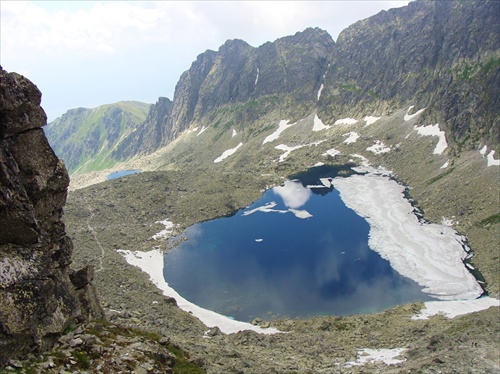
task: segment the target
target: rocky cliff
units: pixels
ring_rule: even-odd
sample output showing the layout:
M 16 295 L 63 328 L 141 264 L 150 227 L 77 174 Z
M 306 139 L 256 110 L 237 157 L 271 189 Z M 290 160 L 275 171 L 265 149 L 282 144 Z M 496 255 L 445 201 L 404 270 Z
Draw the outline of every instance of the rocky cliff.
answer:
M 476 148 L 483 143 L 496 148 L 499 142 L 500 68 L 500 8 L 497 1 L 415 1 L 404 7 L 383 11 L 374 16 L 356 23 L 342 32 L 337 40 L 334 56 L 326 78 L 320 107 L 326 113 L 334 114 L 358 111 L 362 108 L 374 108 L 383 113 L 389 107 L 411 105 L 427 108 L 424 119 L 445 125 L 448 141 L 455 143 L 455 148 L 465 145 L 469 148 Z
M 66 201 L 69 178 L 64 165 L 53 152 L 41 128 L 46 124 L 46 115 L 40 106 L 41 94 L 37 87 L 24 77 L 15 73 L 8 73 L 0 67 L 0 359 L 21 356 L 30 351 L 44 350 L 52 345 L 63 330 L 75 323 L 93 317 L 101 318 L 103 314 L 92 285 L 93 269 L 89 267 L 76 271 L 70 268 L 73 246 L 72 242 L 65 232 L 65 227 L 62 221 L 63 207 Z
M 145 121 L 136 127 L 132 133 L 116 146 L 111 155 L 113 158 L 122 159 L 127 159 L 139 153 L 150 153 L 159 148 L 161 144 L 162 139 L 167 138 L 166 129 L 164 125 L 167 121 L 171 111 L 172 105 L 172 101 L 164 97 L 160 97 L 155 104 L 151 105 Z
M 413 105 L 427 108 L 423 120 L 442 123 L 454 151 L 477 148 L 484 145 L 497 150 L 499 137 L 500 37 L 500 8 L 496 1 L 415 1 L 404 7 L 381 12 L 374 16 L 356 23 L 343 31 L 335 43 L 325 30 L 312 28 L 255 48 L 240 40 L 229 40 L 216 51 L 209 50 L 201 54 L 180 79 L 176 87 L 173 102 L 164 107 L 162 131 L 144 131 L 142 136 L 133 135 L 126 142 L 129 151 L 125 152 L 127 156 L 139 153 L 149 153 L 169 143 L 187 128 L 198 126 L 229 126 L 239 122 L 249 123 L 273 111 L 285 112 L 303 118 L 317 108 L 323 120 L 335 119 L 340 115 L 362 116 L 367 110 L 387 115 L 397 108 Z M 228 116 L 229 107 L 239 112 Z
M 237 118 L 241 122 L 248 122 L 271 111 L 296 108 L 313 110 L 322 79 L 331 58 L 334 45 L 334 41 L 326 31 L 316 28 L 309 28 L 292 36 L 288 36 L 255 48 L 241 40 L 229 40 L 216 51 L 208 50 L 198 56 L 188 71 L 183 73 L 176 86 L 173 103 L 158 101 L 165 114 L 161 123 L 161 139 L 157 137 L 159 131 L 149 132 L 144 129 L 141 135 L 133 134 L 125 142 L 128 150 L 119 149 L 114 153 L 130 155 L 140 153 L 149 153 L 168 144 L 191 126 L 208 126 L 221 120 L 220 113 L 228 107 L 249 104 L 244 107 Z M 145 124 L 157 127 L 156 114 L 151 112 Z

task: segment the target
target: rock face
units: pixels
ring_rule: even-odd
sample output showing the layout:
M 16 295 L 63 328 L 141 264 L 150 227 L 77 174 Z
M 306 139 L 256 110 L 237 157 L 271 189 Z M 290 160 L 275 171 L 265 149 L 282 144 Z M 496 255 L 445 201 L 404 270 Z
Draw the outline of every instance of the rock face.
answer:
M 41 94 L 37 87 L 21 75 L 6 72 L 0 68 L 0 354 L 2 358 L 20 356 L 30 351 L 47 349 L 54 343 L 60 333 L 74 322 L 92 317 L 101 318 L 103 314 L 92 285 L 92 269 L 84 269 L 76 273 L 70 269 L 73 244 L 65 232 L 65 226 L 61 219 L 66 198 L 69 178 L 64 165 L 53 152 L 41 128 L 46 124 L 46 115 L 40 106 Z
M 469 146 L 477 148 L 479 144 L 497 145 L 499 140 L 500 70 L 500 8 L 496 1 L 415 1 L 404 7 L 381 12 L 374 16 L 356 23 L 343 31 L 339 36 L 331 66 L 325 80 L 325 87 L 320 105 L 323 110 L 335 113 L 352 111 L 361 106 L 384 109 L 384 103 L 391 103 L 397 106 L 409 104 L 427 108 L 425 115 L 432 121 L 442 123 L 446 128 L 448 140 L 460 145 L 467 141 Z
M 146 120 L 139 125 L 133 133 L 122 141 L 111 154 L 112 158 L 121 159 L 127 159 L 139 153 L 150 153 L 159 148 L 163 138 L 166 138 L 164 122 L 166 123 L 170 114 L 172 106 L 172 101 L 164 97 L 160 97 L 157 102 L 150 107 Z
M 356 23 L 344 30 L 335 43 L 326 31 L 312 28 L 255 48 L 240 40 L 229 40 L 216 51 L 209 50 L 201 54 L 180 79 L 176 87 L 173 102 L 166 107 L 161 130 L 143 131 L 143 135 L 126 141 L 131 150 L 127 155 L 150 153 L 174 140 L 180 133 L 191 126 L 216 126 L 221 112 L 238 105 L 258 105 L 260 101 L 271 100 L 273 108 L 281 108 L 289 114 L 291 108 L 301 108 L 303 117 L 316 109 L 323 120 L 330 120 L 345 116 L 362 116 L 368 111 L 385 114 L 393 109 L 413 105 L 420 108 L 427 108 L 422 119 L 443 124 L 450 144 L 455 150 L 479 148 L 484 145 L 497 150 L 499 137 L 500 77 L 500 9 L 496 1 L 415 1 L 404 7 L 381 12 L 374 16 Z M 248 110 L 246 115 L 233 121 L 242 122 L 263 115 L 262 109 L 256 113 Z M 158 122 L 147 120 L 156 130 Z
M 132 135 L 125 141 L 130 149 L 136 150 L 130 154 L 149 153 L 169 143 L 192 124 L 208 125 L 214 114 L 226 106 L 254 101 L 264 97 L 274 97 L 274 103 L 280 105 L 279 98 L 287 96 L 291 103 L 314 107 L 322 76 L 326 71 L 334 46 L 334 41 L 325 30 L 309 28 L 292 36 L 282 38 L 255 48 L 241 40 L 229 40 L 216 51 L 209 50 L 199 55 L 188 71 L 183 73 L 176 86 L 173 102 L 159 101 L 156 105 L 161 105 L 165 114 L 161 123 L 157 122 L 156 112 L 151 111 L 145 125 L 156 128 L 161 126 L 161 137 L 158 141 L 159 131 L 142 131 L 143 136 Z

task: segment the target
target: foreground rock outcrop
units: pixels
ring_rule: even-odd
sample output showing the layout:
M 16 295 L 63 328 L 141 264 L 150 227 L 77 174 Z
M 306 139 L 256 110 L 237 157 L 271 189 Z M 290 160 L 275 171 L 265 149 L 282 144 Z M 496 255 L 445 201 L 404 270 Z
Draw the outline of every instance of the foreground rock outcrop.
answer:
M 46 115 L 40 106 L 41 94 L 37 87 L 26 78 L 16 73 L 8 73 L 0 67 L 0 359 L 20 357 L 29 352 L 44 350 L 52 346 L 63 331 L 76 323 L 92 318 L 100 318 L 104 316 L 92 284 L 93 270 L 90 266 L 76 272 L 70 268 L 73 248 L 73 243 L 67 235 L 62 221 L 63 207 L 66 201 L 69 178 L 64 165 L 57 157 L 49 145 L 41 127 L 46 124 Z

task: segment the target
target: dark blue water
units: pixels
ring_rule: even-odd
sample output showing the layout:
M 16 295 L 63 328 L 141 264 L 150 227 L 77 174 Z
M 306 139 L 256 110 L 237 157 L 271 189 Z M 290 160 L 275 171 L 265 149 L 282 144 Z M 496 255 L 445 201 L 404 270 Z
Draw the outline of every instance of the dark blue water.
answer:
M 143 171 L 135 169 L 133 170 L 124 170 L 110 173 L 107 177 L 107 180 L 110 180 L 122 177 L 128 175 L 140 173 Z
M 169 285 L 191 302 L 206 308 L 242 321 L 248 321 L 256 317 L 271 319 L 281 317 L 305 317 L 317 315 L 346 315 L 377 312 L 402 303 L 430 299 L 415 282 L 401 276 L 390 267 L 389 263 L 368 247 L 368 223 L 344 204 L 337 191 L 330 188 L 308 189 L 298 181 L 287 181 L 284 186 L 267 191 L 260 200 L 231 217 L 217 219 L 192 226 L 184 233 L 189 239 L 181 243 L 165 255 L 164 276 Z M 267 205 L 267 212 L 254 209 Z M 305 211 L 313 217 L 306 218 Z M 295 209 L 295 214 L 289 209 Z

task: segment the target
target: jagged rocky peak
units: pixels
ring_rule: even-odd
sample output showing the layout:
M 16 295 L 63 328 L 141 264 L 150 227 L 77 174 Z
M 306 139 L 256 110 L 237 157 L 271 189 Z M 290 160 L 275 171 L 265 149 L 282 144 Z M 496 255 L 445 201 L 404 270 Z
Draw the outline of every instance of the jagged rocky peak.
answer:
M 404 7 L 383 11 L 374 16 L 357 22 L 346 29 L 339 35 L 320 104 L 323 111 L 333 117 L 341 112 L 348 113 L 366 108 L 397 107 L 412 105 L 421 108 L 427 108 L 421 119 L 441 123 L 445 128 L 448 139 L 452 145 L 475 147 L 485 142 L 491 145 L 498 144 L 498 122 L 499 92 L 500 40 L 498 32 L 500 25 L 500 8 L 495 1 L 415 1 Z
M 93 269 L 88 267 L 77 272 L 70 269 L 73 246 L 71 239 L 66 235 L 62 220 L 63 208 L 66 200 L 69 177 L 62 161 L 57 158 L 50 146 L 41 128 L 46 124 L 46 115 L 40 106 L 41 94 L 37 87 L 27 79 L 19 74 L 7 72 L 0 68 L 0 359 L 24 355 L 28 352 L 47 349 L 55 342 L 58 336 L 65 328 L 79 320 L 84 320 L 90 317 L 104 317 L 91 281 Z
M 229 104 L 240 103 L 266 95 L 292 95 L 298 100 L 314 101 L 322 76 L 326 70 L 335 43 L 327 32 L 318 28 L 310 28 L 291 36 L 279 39 L 256 48 L 241 40 L 228 40 L 216 52 L 208 50 L 199 56 L 188 71 L 181 75 L 175 91 L 171 115 L 167 125 L 168 140 L 173 139 L 194 121 L 201 121 L 206 114 L 215 109 Z
M 146 119 L 136 127 L 134 131 L 115 147 L 110 156 L 115 159 L 127 159 L 132 157 L 137 154 L 151 153 L 160 147 L 164 138 L 166 138 L 166 128 L 164 124 L 166 123 L 170 114 L 172 107 L 172 101 L 165 97 L 159 97 L 156 103 L 150 106 Z
M 327 32 L 318 28 L 309 28 L 302 32 L 267 43 L 257 48 L 250 46 L 247 42 L 237 39 L 227 41 L 216 51 L 208 50 L 198 56 L 189 69 L 182 74 L 176 86 L 173 102 L 159 101 L 151 110 L 145 122 L 118 147 L 115 153 L 125 158 L 140 153 L 150 153 L 172 141 L 194 122 L 199 124 L 206 115 L 212 111 L 227 105 L 242 103 L 267 95 L 292 95 L 296 100 L 314 102 L 335 43 Z M 156 111 L 160 108 L 163 114 L 159 117 Z

